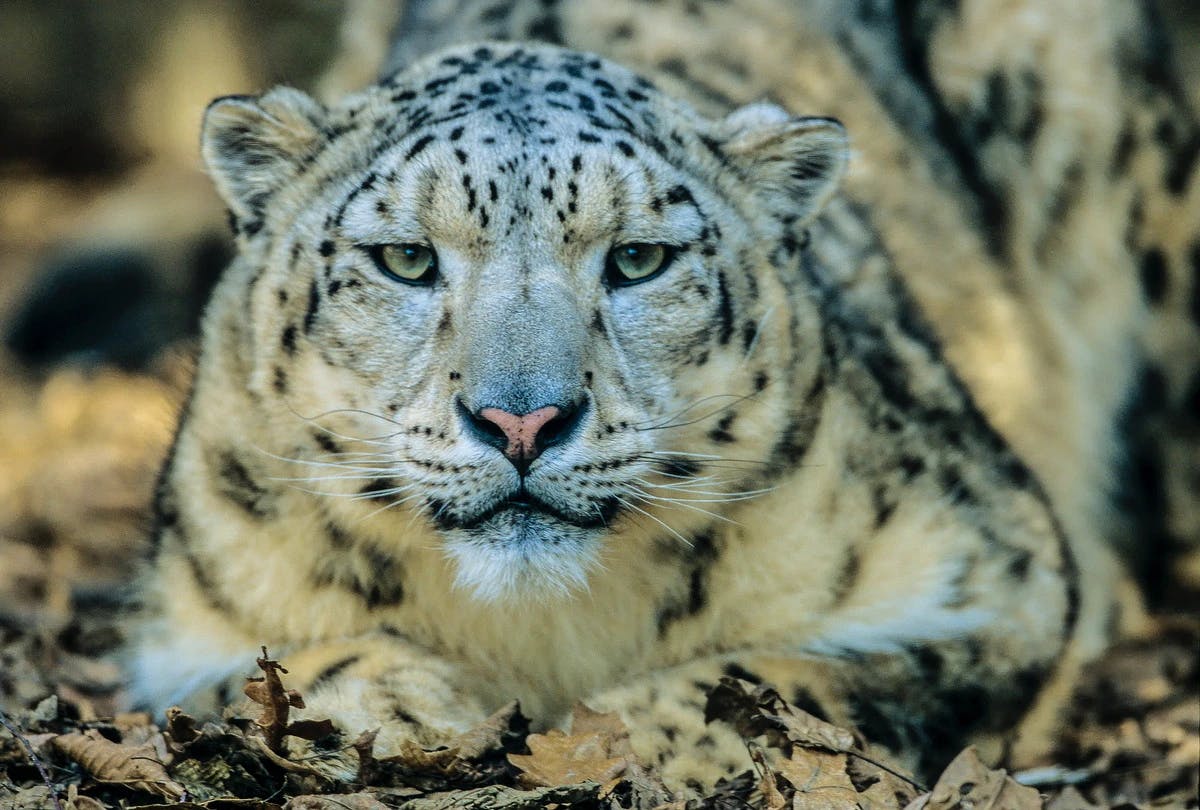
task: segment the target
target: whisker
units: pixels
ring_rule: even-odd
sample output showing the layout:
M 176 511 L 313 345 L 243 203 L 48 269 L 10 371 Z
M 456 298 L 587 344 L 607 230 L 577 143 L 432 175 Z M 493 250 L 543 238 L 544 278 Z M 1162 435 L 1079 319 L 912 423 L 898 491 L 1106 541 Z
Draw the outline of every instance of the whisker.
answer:
M 629 493 L 634 497 L 647 502 L 655 502 L 669 504 L 668 509 L 672 506 L 685 508 L 708 516 L 714 519 L 733 525 L 741 526 L 740 523 L 728 517 L 694 505 L 687 501 L 662 497 L 639 491 L 636 493 Z
M 612 495 L 616 500 L 623 505 L 653 520 L 664 528 L 683 543 L 689 548 L 693 548 L 693 543 L 663 521 L 657 517 L 624 499 L 618 495 Z

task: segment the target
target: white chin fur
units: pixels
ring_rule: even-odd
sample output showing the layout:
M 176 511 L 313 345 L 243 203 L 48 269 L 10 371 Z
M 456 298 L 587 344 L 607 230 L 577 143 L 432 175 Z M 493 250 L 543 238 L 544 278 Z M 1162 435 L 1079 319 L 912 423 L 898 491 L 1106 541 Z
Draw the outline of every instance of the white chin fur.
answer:
M 455 566 L 455 585 L 471 593 L 474 598 L 484 602 L 545 601 L 564 598 L 587 590 L 589 573 L 598 565 L 599 539 L 596 532 L 560 524 L 565 530 L 555 531 L 551 538 L 541 531 L 510 534 L 484 530 L 454 531 L 446 533 L 445 551 Z

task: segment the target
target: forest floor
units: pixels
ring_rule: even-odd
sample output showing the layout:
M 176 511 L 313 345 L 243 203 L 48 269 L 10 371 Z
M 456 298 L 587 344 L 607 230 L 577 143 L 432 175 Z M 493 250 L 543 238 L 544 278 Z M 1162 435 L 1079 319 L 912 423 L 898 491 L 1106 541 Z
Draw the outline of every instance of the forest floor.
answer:
M 92 810 L 103 807 L 250 808 L 506 808 L 561 807 L 970 808 L 1143 808 L 1200 806 L 1200 622 L 1184 616 L 1161 616 L 1152 636 L 1123 643 L 1087 671 L 1053 758 L 1045 767 L 1011 774 L 986 768 L 968 748 L 932 786 L 877 766 L 861 737 L 808 715 L 769 689 L 726 679 L 708 697 L 711 722 L 732 724 L 744 737 L 757 767 L 701 798 L 674 797 L 630 750 L 620 720 L 579 708 L 570 733 L 531 734 L 517 707 L 508 707 L 449 747 L 429 752 L 415 747 L 390 758 L 375 758 L 369 733 L 331 752 L 357 761 L 358 781 L 338 784 L 325 778 L 318 762 L 288 760 L 279 742 L 288 734 L 320 739 L 330 731 L 318 723 L 288 724 L 288 709 L 303 699 L 287 689 L 287 672 L 264 651 L 260 678 L 246 689 L 257 710 L 206 724 L 178 712 L 164 718 L 123 711 L 122 672 L 112 656 L 122 640 L 121 613 L 130 601 L 129 578 L 145 548 L 146 505 L 187 376 L 187 361 L 173 355 L 152 374 L 58 372 L 39 382 L 0 367 L 0 372 L 0 613 L 0 807 Z

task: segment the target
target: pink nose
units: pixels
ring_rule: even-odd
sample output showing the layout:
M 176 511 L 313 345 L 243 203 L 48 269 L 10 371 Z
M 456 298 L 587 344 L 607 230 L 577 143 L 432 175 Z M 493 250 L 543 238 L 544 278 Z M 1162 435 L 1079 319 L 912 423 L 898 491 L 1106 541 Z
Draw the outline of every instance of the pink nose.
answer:
M 491 423 L 500 429 L 509 442 L 503 452 L 512 461 L 530 461 L 537 457 L 541 451 L 537 442 L 538 433 L 549 423 L 560 416 L 561 410 L 555 406 L 546 406 L 523 415 L 516 415 L 497 408 L 484 408 L 478 412 L 479 417 Z

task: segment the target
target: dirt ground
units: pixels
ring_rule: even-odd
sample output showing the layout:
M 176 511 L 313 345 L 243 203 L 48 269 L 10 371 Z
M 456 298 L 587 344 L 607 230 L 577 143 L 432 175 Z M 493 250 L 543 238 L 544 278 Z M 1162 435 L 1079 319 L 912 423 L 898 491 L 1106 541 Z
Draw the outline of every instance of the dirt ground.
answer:
M 629 750 L 619 720 L 580 709 L 570 734 L 529 735 L 519 711 L 505 710 L 449 748 L 376 759 L 369 739 L 331 741 L 323 727 L 289 725 L 287 678 L 264 651 L 261 680 L 248 687 L 255 709 L 217 723 L 123 713 L 122 674 L 113 654 L 122 641 L 121 615 L 135 599 L 129 584 L 145 549 L 148 497 L 188 381 L 195 319 L 206 290 L 227 256 L 222 217 L 194 154 L 199 112 L 209 97 L 283 81 L 310 88 L 336 41 L 340 3 L 286 0 L 259 3 L 113 0 L 103 5 L 10 0 L 0 7 L 0 232 L 0 330 L 15 350 L 0 355 L 0 808 L 161 806 L 271 808 L 630 807 L 683 806 Z M 1200 807 L 1200 572 L 1179 572 L 1166 582 L 1155 634 L 1124 643 L 1089 669 L 1053 758 L 1045 767 L 1010 775 L 988 770 L 965 751 L 935 785 L 919 785 L 875 765 L 863 739 L 813 718 L 765 688 L 727 681 L 710 694 L 709 716 L 741 731 L 758 767 L 687 807 L 1056 808 Z M 357 762 L 358 781 L 333 784 L 317 762 L 293 762 L 279 755 L 279 740 L 290 734 L 324 740 L 329 754 Z M 1200 96 L 1200 5 L 1165 3 L 1195 99 Z M 86 312 L 56 312 L 58 274 L 77 279 L 83 271 L 102 277 Z M 114 266 L 128 272 L 116 289 L 107 273 Z M 28 309 L 31 297 L 50 302 L 51 310 Z M 269 37 L 247 40 L 245 30 L 266 30 Z

